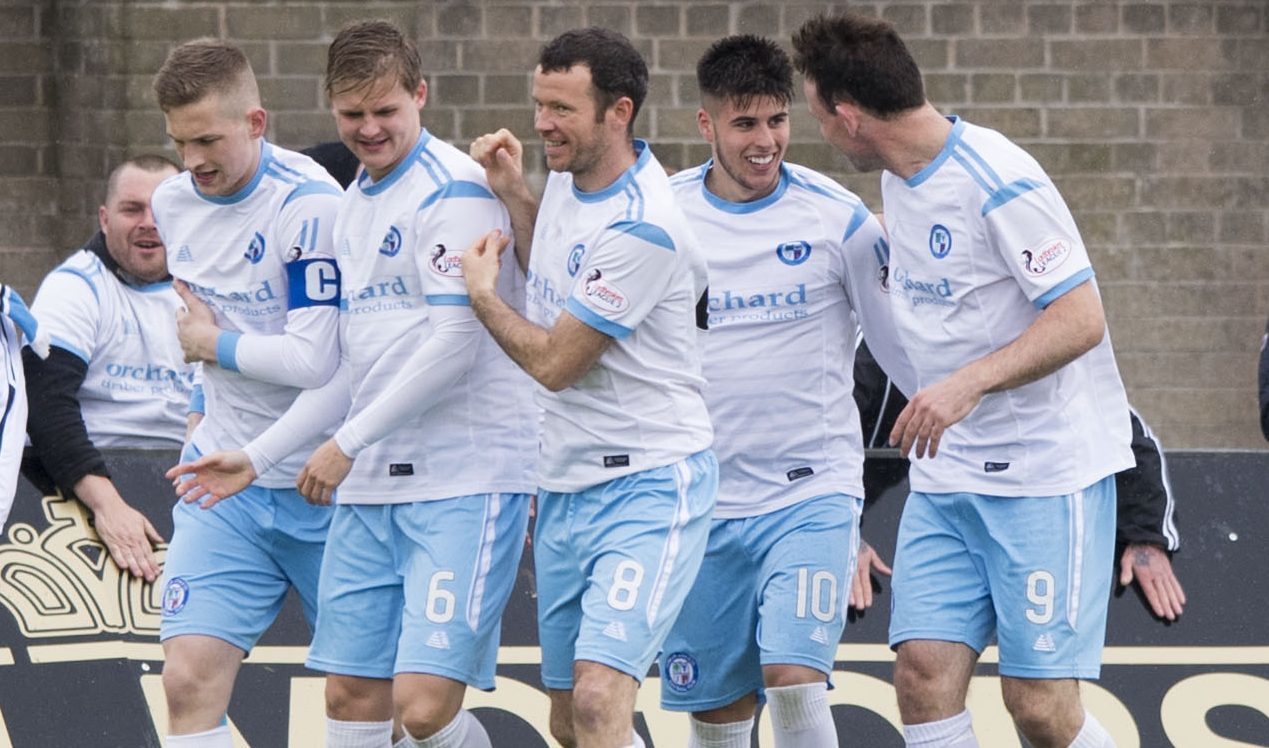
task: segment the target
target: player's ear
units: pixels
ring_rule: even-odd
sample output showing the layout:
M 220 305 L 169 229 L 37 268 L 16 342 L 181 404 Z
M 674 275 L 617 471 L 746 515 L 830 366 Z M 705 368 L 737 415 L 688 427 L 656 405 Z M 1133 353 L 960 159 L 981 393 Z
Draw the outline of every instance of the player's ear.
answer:
M 703 139 L 712 144 L 714 140 L 713 134 L 713 130 L 710 116 L 706 109 L 703 107 L 697 111 L 697 121 L 698 129 Z
M 263 137 L 267 127 L 267 112 L 261 107 L 256 106 L 249 110 L 247 114 L 247 119 L 250 137 L 256 139 Z
M 415 107 L 420 110 L 425 106 L 428 92 L 428 88 L 426 80 L 420 80 L 417 88 L 414 94 Z

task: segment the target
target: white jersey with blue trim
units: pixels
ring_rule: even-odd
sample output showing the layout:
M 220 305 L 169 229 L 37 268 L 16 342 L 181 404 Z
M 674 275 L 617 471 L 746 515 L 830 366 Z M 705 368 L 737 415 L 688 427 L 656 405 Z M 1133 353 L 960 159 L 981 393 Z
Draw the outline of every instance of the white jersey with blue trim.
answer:
M 733 203 L 713 194 L 705 184 L 713 161 L 671 177 L 677 200 L 697 236 L 709 267 L 709 334 L 702 336 L 706 402 L 714 425 L 720 480 L 715 518 L 736 518 L 765 514 L 831 492 L 863 497 L 863 449 L 859 415 L 853 397 L 853 363 L 858 319 L 879 360 L 898 377 L 912 379 L 906 355 L 896 341 L 884 274 L 888 253 L 883 228 L 858 197 L 829 178 L 798 165 L 784 163 L 774 192 L 750 203 Z
M 204 365 L 202 375 L 206 414 L 192 437 L 199 452 L 240 448 L 278 419 L 301 392 L 299 387 L 246 376 L 238 371 L 234 353 L 239 342 L 284 334 L 296 311 L 309 313 L 317 334 L 330 342 L 320 353 L 330 357 L 330 371 L 338 361 L 339 276 L 330 237 L 342 192 L 322 166 L 303 155 L 262 142 L 258 168 L 249 183 L 232 195 L 221 197 L 201 194 L 188 171 L 168 178 L 154 192 L 152 204 L 158 230 L 166 245 L 169 271 L 212 309 L 220 329 L 219 365 Z M 307 456 L 325 439 L 320 434 L 255 481 L 264 488 L 291 487 Z
M 123 283 L 93 252 L 82 248 L 59 265 L 42 281 L 31 308 L 51 334 L 51 344 L 78 356 L 88 367 L 77 396 L 89 439 L 99 448 L 180 448 L 184 440 L 188 410 L 194 385 L 194 365 L 186 363 L 176 334 L 175 313 L 183 304 L 169 281 L 134 286 Z
M 483 493 L 533 493 L 537 416 L 529 377 L 512 362 L 472 314 L 460 263 L 463 252 L 492 228 L 511 235 L 508 211 L 489 189 L 483 169 L 465 154 L 423 130 L 412 152 L 391 172 L 375 183 L 364 171 L 346 195 L 336 222 L 334 240 L 344 279 L 340 335 L 351 389 L 351 410 L 336 439 L 365 445 L 338 491 L 339 503 L 403 503 Z M 404 381 L 416 367 L 411 360 L 451 319 L 463 328 L 439 356 L 468 356 L 466 368 L 446 375 L 445 381 Z M 514 262 L 504 262 L 498 287 L 503 298 L 523 299 L 523 276 Z M 419 387 L 431 392 L 385 435 L 383 425 L 383 407 L 398 411 L 402 400 L 419 397 Z
M 544 409 L 538 482 L 549 491 L 575 492 L 627 474 L 670 464 L 710 446 L 712 430 L 701 392 L 703 385 L 698 348 L 698 303 L 707 289 L 706 266 L 695 238 L 675 200 L 666 175 L 645 142 L 635 140 L 636 162 L 608 187 L 592 193 L 577 190 L 570 173 L 550 173 L 536 220 L 528 277 L 527 310 L 530 321 L 551 330 L 562 310 L 615 339 L 595 365 L 571 386 L 555 394 L 539 387 L 539 401 Z
M 25 377 L 20 353 L 24 338 L 40 358 L 48 358 L 49 335 L 39 324 L 20 296 L 7 285 L 0 284 L 0 380 L 0 435 L 0 531 L 4 528 L 14 500 L 25 442 L 28 408 L 25 386 Z
M 953 118 L 953 127 L 939 156 L 907 181 L 887 171 L 882 178 L 884 216 L 891 243 L 891 294 L 898 333 L 917 371 L 919 388 L 941 381 L 960 368 L 1009 344 L 1025 331 L 1051 301 L 1095 276 L 1071 212 L 1040 164 L 1000 133 Z M 1005 496 L 1066 495 L 1133 465 L 1127 400 L 1107 334 L 1095 348 L 1048 376 L 1014 389 L 985 395 L 973 411 L 943 434 L 937 457 L 913 460 L 909 479 L 914 490 L 928 493 L 965 492 Z

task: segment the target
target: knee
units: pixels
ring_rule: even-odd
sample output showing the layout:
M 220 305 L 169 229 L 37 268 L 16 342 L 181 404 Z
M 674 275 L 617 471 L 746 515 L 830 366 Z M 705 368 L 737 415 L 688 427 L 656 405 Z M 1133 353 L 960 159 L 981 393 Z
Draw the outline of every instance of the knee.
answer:
M 417 740 L 428 738 L 443 730 L 455 717 L 457 713 L 450 713 L 444 704 L 430 701 L 413 701 L 409 703 L 398 703 L 397 712 L 402 726 L 408 734 Z
M 388 704 L 379 705 L 379 693 L 368 690 L 367 685 L 359 679 L 328 675 L 326 679 L 325 692 L 326 715 L 334 720 L 349 721 L 369 721 L 369 715 L 373 714 L 377 720 L 382 716 L 379 712 L 385 712 Z
M 1073 737 L 1078 730 L 1083 718 L 1083 711 L 1079 697 L 1078 687 L 1074 682 L 1050 681 L 1025 681 L 1006 677 L 1002 682 L 1002 698 L 1017 728 L 1033 743 L 1048 744 L 1065 736 Z
M 603 722 L 603 718 L 608 709 L 608 705 L 611 695 L 597 679 L 581 678 L 575 681 L 572 699 L 572 722 L 585 728 L 593 728 L 598 726 Z
M 200 667 L 197 662 L 183 659 L 172 659 L 165 663 L 162 675 L 162 681 L 169 712 L 179 715 L 196 708 L 208 701 L 218 690 L 220 675 L 216 670 Z

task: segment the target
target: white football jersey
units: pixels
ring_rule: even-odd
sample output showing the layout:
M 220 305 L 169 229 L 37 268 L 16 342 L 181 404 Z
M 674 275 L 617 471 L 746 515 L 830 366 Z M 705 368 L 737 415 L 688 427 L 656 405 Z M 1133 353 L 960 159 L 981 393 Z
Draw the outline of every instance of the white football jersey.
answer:
M 488 188 L 483 169 L 467 155 L 423 131 L 413 150 L 391 173 L 374 183 L 364 171 L 348 191 L 337 218 L 334 239 L 343 279 L 341 339 L 352 391 L 348 421 L 336 437 L 342 441 L 350 432 L 381 431 L 362 417 L 370 403 L 398 394 L 402 375 L 412 374 L 411 356 L 434 335 L 433 320 L 441 307 L 462 309 L 473 333 L 474 353 L 466 370 L 449 381 L 412 383 L 435 390 L 425 407 L 358 452 L 352 470 L 337 492 L 339 503 L 401 503 L 493 492 L 532 493 L 535 489 L 537 411 L 532 400 L 531 380 L 503 352 L 471 312 L 461 266 L 462 253 L 492 228 L 511 235 L 508 212 Z M 523 297 L 523 277 L 514 261 L 504 262 L 499 292 L 506 298 Z
M 175 314 L 182 305 L 169 280 L 135 287 L 122 282 L 94 252 L 84 249 L 77 251 L 43 279 L 31 309 L 50 332 L 53 344 L 75 355 L 87 364 L 87 373 L 77 395 L 89 439 L 99 448 L 181 448 L 194 381 L 194 365 L 185 363 L 176 333 Z
M 645 142 L 636 139 L 637 162 L 608 187 L 588 194 L 577 189 L 569 172 L 550 173 L 536 220 L 528 278 L 527 309 L 529 320 L 550 330 L 563 310 L 614 339 L 595 365 L 570 387 L 554 393 L 538 387 L 539 401 L 544 409 L 538 482 L 550 491 L 575 492 L 630 473 L 667 465 L 711 446 L 712 430 L 701 393 L 703 383 L 697 346 L 698 304 L 706 290 L 706 265 L 660 165 Z
M 219 327 L 229 332 L 220 337 L 220 365 L 204 365 L 202 374 L 207 413 L 193 434 L 193 444 L 203 455 L 218 449 L 236 449 L 248 443 L 286 411 L 301 389 L 250 377 L 236 371 L 235 346 L 250 339 L 282 338 L 292 310 L 310 313 L 328 325 L 324 334 L 330 345 L 321 354 L 329 356 L 332 370 L 338 357 L 339 276 L 330 239 L 341 191 L 323 167 L 303 155 L 262 142 L 259 165 L 251 181 L 238 192 L 226 197 L 202 195 L 188 171 L 166 179 L 155 191 L 152 204 L 157 226 L 166 246 L 169 270 L 213 310 Z M 291 487 L 306 458 L 326 437 L 320 434 L 255 481 L 265 488 Z
M 19 295 L 8 286 L 0 284 L 0 473 L 0 532 L 4 529 L 15 496 L 25 441 L 28 409 L 21 352 L 24 334 L 32 335 L 39 340 L 28 342 L 42 359 L 47 357 L 48 335 L 37 323 Z
M 1031 156 L 997 132 L 953 119 L 953 128 L 940 155 L 907 181 L 885 171 L 882 178 L 885 220 L 891 243 L 890 287 L 897 329 L 916 371 L 920 388 L 941 381 L 958 369 L 1009 344 L 1021 334 L 1053 300 L 1094 276 L 1087 253 L 1067 206 L 1045 172 Z M 967 492 L 1005 496 L 1041 496 L 1071 493 L 1133 464 L 1127 401 L 1107 333 L 1101 344 L 1056 372 L 1024 386 L 984 396 L 973 412 L 943 434 L 937 457 L 913 460 L 910 473 L 913 490 L 925 492 Z
M 715 518 L 735 518 L 763 514 L 830 492 L 863 497 L 863 448 L 858 411 L 853 398 L 853 363 L 858 319 L 877 358 L 903 382 L 908 360 L 896 341 L 883 272 L 888 252 L 882 227 L 857 196 L 821 174 L 793 164 L 783 163 L 779 184 L 770 195 L 748 203 L 732 203 L 712 193 L 704 183 L 713 161 L 671 177 L 677 199 L 696 235 L 709 266 L 709 333 L 702 338 L 706 401 L 714 427 L 720 479 Z

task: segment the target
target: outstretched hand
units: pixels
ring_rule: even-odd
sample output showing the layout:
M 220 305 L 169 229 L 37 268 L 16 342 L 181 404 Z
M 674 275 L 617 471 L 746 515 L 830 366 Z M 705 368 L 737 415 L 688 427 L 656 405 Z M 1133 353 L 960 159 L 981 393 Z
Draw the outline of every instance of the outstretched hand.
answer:
M 1175 575 L 1168 554 L 1157 546 L 1143 543 L 1134 543 L 1126 545 L 1121 559 L 1119 585 L 1126 587 L 1136 580 L 1154 616 L 1174 622 L 1181 616 L 1186 599 L 1184 590 Z
M 879 584 L 875 591 L 872 572 L 888 577 L 892 574 L 892 570 L 871 545 L 861 539 L 855 572 L 852 581 L 849 600 L 849 607 L 861 612 L 872 606 L 874 599 L 874 592 L 879 591 Z
M 166 477 L 172 481 L 177 495 L 188 504 L 203 499 L 199 506 L 204 509 L 209 509 L 217 503 L 247 488 L 256 479 L 257 474 L 246 453 L 241 450 L 220 450 L 202 457 L 192 462 L 178 464 L 166 472 Z
M 943 380 L 935 383 L 917 392 L 899 414 L 889 437 L 889 445 L 898 447 L 902 456 L 919 458 L 935 456 L 945 430 L 962 419 L 974 409 L 982 398 L 983 392 L 972 383 L 972 378 L 962 369 Z

